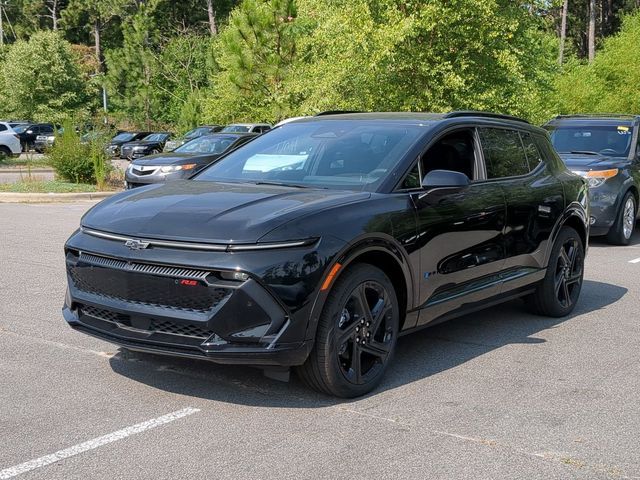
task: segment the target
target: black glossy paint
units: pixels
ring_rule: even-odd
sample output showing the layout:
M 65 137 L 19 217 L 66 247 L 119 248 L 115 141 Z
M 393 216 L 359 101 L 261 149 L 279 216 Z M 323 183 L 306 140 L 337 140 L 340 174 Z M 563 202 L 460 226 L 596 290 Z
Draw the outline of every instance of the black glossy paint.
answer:
M 134 265 L 179 267 L 217 273 L 216 285 L 236 271 L 248 275 L 222 284 L 236 292 L 211 312 L 192 312 L 87 293 L 71 281 L 63 314 L 72 327 L 138 350 L 211 359 L 219 362 L 290 366 L 302 364 L 313 345 L 317 321 L 329 290 L 320 289 L 336 262 L 342 265 L 337 277 L 355 262 L 368 262 L 384 270 L 393 282 L 404 311 L 401 328 L 405 333 L 512 295 L 526 293 L 544 276 L 550 249 L 561 226 L 568 222 L 586 238 L 588 230 L 588 199 L 584 180 L 570 173 L 554 155 L 544 131 L 519 121 L 468 116 L 452 118 L 433 114 L 384 114 L 338 115 L 304 119 L 296 123 L 343 121 L 419 125 L 423 131 L 419 141 L 401 155 L 396 165 L 373 192 L 185 180 L 123 192 L 94 206 L 82 219 L 83 228 L 116 235 L 116 239 L 101 238 L 85 230 L 77 230 L 66 243 L 68 270 L 96 274 L 95 281 L 109 281 L 109 269 L 82 259 L 82 252 L 99 255 L 132 271 L 118 273 L 119 280 L 135 287 L 136 295 L 151 295 L 142 276 L 133 277 Z M 480 144 L 477 148 L 476 173 L 469 186 L 429 188 L 403 188 L 404 177 L 415 168 L 417 160 L 437 140 L 454 129 L 505 128 L 535 135 L 543 162 L 529 174 L 519 177 L 489 180 L 484 177 Z M 189 326 L 216 333 L 208 342 L 144 329 L 159 318 L 182 327 Z M 121 326 L 82 315 L 83 308 L 103 308 L 122 316 Z M 135 251 L 125 246 L 125 240 L 185 242 L 175 246 L 152 245 Z M 180 291 L 182 277 L 175 273 L 171 291 Z M 306 241 L 302 246 L 278 246 L 279 242 Z M 216 251 L 192 249 L 188 242 L 195 242 Z M 234 251 L 240 245 L 254 250 Z

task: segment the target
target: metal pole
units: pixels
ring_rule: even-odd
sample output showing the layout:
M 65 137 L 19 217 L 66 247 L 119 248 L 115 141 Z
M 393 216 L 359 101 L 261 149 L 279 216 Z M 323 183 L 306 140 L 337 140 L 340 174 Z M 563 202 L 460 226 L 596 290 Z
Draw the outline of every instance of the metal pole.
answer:
M 104 122 L 106 126 L 108 122 L 108 110 L 107 95 L 105 87 L 103 83 L 102 90 L 103 103 L 104 115 Z
M 3 1 L 5 0 L 0 0 L 0 46 L 4 46 L 4 39 L 3 20 Z

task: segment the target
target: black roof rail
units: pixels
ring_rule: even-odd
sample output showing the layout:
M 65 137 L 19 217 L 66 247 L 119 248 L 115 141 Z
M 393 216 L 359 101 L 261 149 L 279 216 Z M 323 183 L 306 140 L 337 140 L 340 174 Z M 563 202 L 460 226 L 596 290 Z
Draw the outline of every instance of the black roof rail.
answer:
M 506 120 L 516 121 L 525 123 L 530 124 L 527 120 L 518 117 L 502 114 L 498 114 L 490 112 L 480 111 L 453 111 L 445 114 L 444 118 L 474 117 L 479 117 L 492 118 Z
M 329 110 L 331 111 L 326 111 L 318 113 L 314 116 L 322 116 L 335 115 L 344 114 L 359 113 L 363 113 L 362 111 L 358 111 L 340 110 Z
M 609 113 L 593 113 L 589 114 L 574 114 L 558 115 L 555 117 L 556 119 L 569 118 L 597 118 L 601 117 L 612 118 L 635 118 L 640 117 L 640 115 L 629 114 Z

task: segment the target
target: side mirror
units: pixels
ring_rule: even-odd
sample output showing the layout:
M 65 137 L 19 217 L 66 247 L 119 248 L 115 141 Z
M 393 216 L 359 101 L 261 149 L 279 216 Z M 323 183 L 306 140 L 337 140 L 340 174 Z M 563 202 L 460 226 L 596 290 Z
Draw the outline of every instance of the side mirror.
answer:
M 447 187 L 453 188 L 457 187 L 460 188 L 468 186 L 470 182 L 469 178 L 464 173 L 448 170 L 433 170 L 426 175 L 423 180 L 421 185 L 423 189 Z

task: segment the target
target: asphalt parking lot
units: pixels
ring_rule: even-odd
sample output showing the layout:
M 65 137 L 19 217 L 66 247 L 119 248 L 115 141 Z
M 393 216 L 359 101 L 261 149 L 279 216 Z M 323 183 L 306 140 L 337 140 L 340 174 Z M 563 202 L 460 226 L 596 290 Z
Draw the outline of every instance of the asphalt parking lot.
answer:
M 631 247 L 613 247 L 593 240 L 588 256 L 582 297 L 573 315 L 562 320 L 530 316 L 517 301 L 446 323 L 400 340 L 397 356 L 381 387 L 370 396 L 352 401 L 340 401 L 308 391 L 294 376 L 289 384 L 267 379 L 258 370 L 123 352 L 109 344 L 70 330 L 60 315 L 65 286 L 62 245 L 91 203 L 40 205 L 0 204 L 0 479 L 292 478 L 562 479 L 640 478 L 640 298 L 640 234 L 636 233 Z

